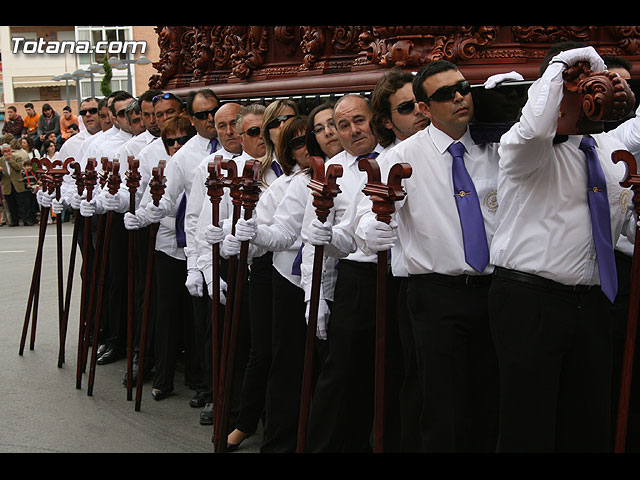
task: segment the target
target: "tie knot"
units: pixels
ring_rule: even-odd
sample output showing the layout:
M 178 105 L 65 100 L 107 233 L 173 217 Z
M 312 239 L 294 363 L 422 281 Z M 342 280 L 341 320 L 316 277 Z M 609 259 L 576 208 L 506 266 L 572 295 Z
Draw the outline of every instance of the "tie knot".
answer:
M 359 161 L 361 159 L 369 158 L 374 159 L 379 155 L 379 153 L 374 151 L 368 154 L 363 155 L 359 155 L 356 159 L 356 161 Z
M 451 155 L 455 158 L 461 158 L 464 156 L 465 148 L 463 144 L 459 142 L 454 142 L 447 149 Z
M 583 151 L 589 150 L 594 148 L 594 139 L 591 137 L 584 137 L 581 141 L 579 148 Z

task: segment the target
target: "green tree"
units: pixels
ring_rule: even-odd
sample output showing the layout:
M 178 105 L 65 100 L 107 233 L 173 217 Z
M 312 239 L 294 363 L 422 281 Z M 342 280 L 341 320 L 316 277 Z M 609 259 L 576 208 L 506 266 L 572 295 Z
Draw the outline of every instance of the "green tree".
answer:
M 103 66 L 105 74 L 101 82 L 101 90 L 102 94 L 106 97 L 112 93 L 111 84 L 112 73 L 112 69 L 108 62 L 108 58 L 105 54 L 103 61 Z

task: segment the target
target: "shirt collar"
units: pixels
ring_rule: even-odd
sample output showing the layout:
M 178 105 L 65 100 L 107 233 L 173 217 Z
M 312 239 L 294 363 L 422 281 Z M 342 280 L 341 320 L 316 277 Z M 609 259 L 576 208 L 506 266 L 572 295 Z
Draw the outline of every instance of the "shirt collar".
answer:
M 471 136 L 468 128 L 463 136 L 457 140 L 452 139 L 449 135 L 439 129 L 432 124 L 427 127 L 430 136 L 436 148 L 441 155 L 444 155 L 451 144 L 457 141 L 464 145 L 466 152 L 470 152 L 474 142 Z

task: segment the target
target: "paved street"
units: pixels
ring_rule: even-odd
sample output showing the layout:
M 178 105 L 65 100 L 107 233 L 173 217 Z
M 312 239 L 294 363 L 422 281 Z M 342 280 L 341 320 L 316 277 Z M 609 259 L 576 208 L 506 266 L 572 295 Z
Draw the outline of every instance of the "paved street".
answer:
M 56 250 L 56 225 L 49 225 L 46 232 L 35 345 L 33 350 L 29 350 L 29 335 L 23 355 L 19 356 L 19 347 L 36 252 L 39 226 L 1 227 L 0 232 L 0 266 L 2 270 L 0 296 L 3 313 L 0 317 L 0 403 L 0 453 L 55 453 L 59 452 L 82 453 L 106 452 L 115 453 L 133 452 L 148 453 L 201 453 L 214 452 L 211 440 L 212 427 L 198 424 L 200 409 L 188 406 L 194 391 L 184 386 L 182 371 L 176 372 L 175 395 L 161 401 L 154 401 L 151 396 L 151 383 L 145 382 L 140 412 L 135 411 L 134 402 L 126 399 L 126 389 L 121 382 L 126 369 L 126 359 L 104 366 L 97 366 L 93 396 L 87 396 L 88 369 L 83 378 L 82 389 L 76 389 L 76 355 L 78 331 L 81 255 L 76 259 L 72 301 L 66 344 L 66 359 L 61 369 L 57 365 L 59 342 Z M 73 223 L 63 223 L 64 283 L 66 287 Z M 244 442 L 238 452 L 258 452 L 259 434 Z

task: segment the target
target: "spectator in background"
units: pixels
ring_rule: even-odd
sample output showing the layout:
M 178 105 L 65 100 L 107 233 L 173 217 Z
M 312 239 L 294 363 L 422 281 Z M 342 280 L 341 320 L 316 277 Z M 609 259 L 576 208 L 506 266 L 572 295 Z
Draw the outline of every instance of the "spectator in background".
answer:
M 77 134 L 78 117 L 72 113 L 70 106 L 65 106 L 63 109 L 63 113 L 59 120 L 60 124 L 60 132 L 56 139 L 58 150 L 62 144 L 71 137 L 72 133 L 70 130 L 70 125 L 77 125 L 75 130 Z
M 56 145 L 55 141 L 50 139 L 46 139 L 42 146 L 42 156 L 47 158 L 52 161 L 56 160 L 58 157 L 58 153 L 56 150 Z
M 45 141 L 45 137 L 50 133 L 55 133 L 56 138 L 60 133 L 60 115 L 54 111 L 50 104 L 45 103 L 42 108 L 42 114 L 39 118 L 35 146 L 38 150 L 41 150 L 42 143 Z
M 25 189 L 21 174 L 22 166 L 22 162 L 18 161 L 13 154 L 13 150 L 9 144 L 5 143 L 1 145 L 2 157 L 0 160 L 0 180 L 2 191 L 10 213 L 10 226 L 19 226 L 19 218 L 23 218 L 24 225 L 29 226 L 33 224 L 26 219 L 24 205 L 24 193 Z
M 33 170 L 33 165 L 31 159 L 24 160 L 23 165 L 22 176 L 25 188 L 24 199 L 24 208 L 26 220 L 35 224 L 37 223 L 38 204 L 36 198 L 37 178 L 36 174 Z
M 22 117 L 18 114 L 15 106 L 11 105 L 7 107 L 7 116 L 4 124 L 2 128 L 2 133 L 10 133 L 15 137 L 19 138 L 22 134 L 24 123 Z
M 28 154 L 29 158 L 33 160 L 35 158 L 40 158 L 40 152 L 34 148 L 34 141 L 32 137 L 28 136 L 23 136 L 21 142 L 22 140 L 22 149 Z
M 37 135 L 37 129 L 40 115 L 36 112 L 32 103 L 25 103 L 25 109 L 27 114 L 23 120 L 23 127 L 22 136 L 31 138 L 35 146 L 35 142 Z

